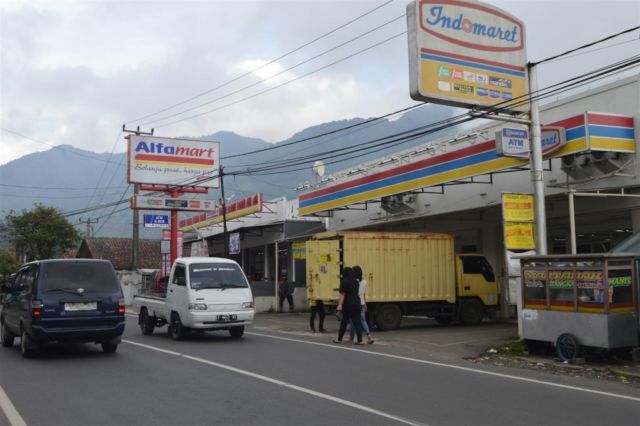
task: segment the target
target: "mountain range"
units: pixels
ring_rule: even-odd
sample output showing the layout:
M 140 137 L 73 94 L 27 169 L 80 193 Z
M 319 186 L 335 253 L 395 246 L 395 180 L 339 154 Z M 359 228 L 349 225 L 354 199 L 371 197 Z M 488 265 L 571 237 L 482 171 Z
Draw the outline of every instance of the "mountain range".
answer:
M 282 196 L 292 199 L 299 195 L 295 188 L 302 182 L 315 182 L 312 166 L 313 161 L 322 158 L 326 166 L 326 173 L 330 174 L 370 160 L 382 157 L 438 137 L 440 132 L 399 144 L 391 144 L 375 148 L 375 140 L 448 118 L 453 115 L 452 109 L 433 104 L 406 112 L 394 120 L 384 119 L 366 123 L 369 119 L 357 118 L 320 124 L 305 129 L 280 142 L 274 144 L 261 139 L 242 136 L 229 131 L 220 131 L 213 134 L 195 137 L 201 140 L 213 140 L 221 142 L 221 163 L 230 175 L 225 178 L 225 197 L 238 199 L 263 191 L 266 200 Z M 128 200 L 132 193 L 132 187 L 126 183 L 126 152 L 110 154 L 89 152 L 67 145 L 60 145 L 48 150 L 27 155 L 0 166 L 0 220 L 11 211 L 19 212 L 33 207 L 37 203 L 58 208 L 84 233 L 88 219 L 94 236 L 125 237 L 131 235 L 132 214 L 128 202 L 95 210 L 91 208 Z M 232 173 L 291 159 L 289 171 L 276 170 L 254 175 L 234 175 Z M 364 142 L 368 150 L 345 155 L 344 161 L 333 163 L 339 159 L 332 151 L 355 146 Z M 143 229 L 140 236 L 148 238 L 160 238 L 159 229 Z M 220 196 L 217 189 L 204 197 L 216 200 Z M 249 154 L 253 151 L 279 146 L 280 148 Z M 300 157 L 306 157 L 308 163 L 300 164 Z M 340 132 L 335 131 L 350 126 L 356 126 Z

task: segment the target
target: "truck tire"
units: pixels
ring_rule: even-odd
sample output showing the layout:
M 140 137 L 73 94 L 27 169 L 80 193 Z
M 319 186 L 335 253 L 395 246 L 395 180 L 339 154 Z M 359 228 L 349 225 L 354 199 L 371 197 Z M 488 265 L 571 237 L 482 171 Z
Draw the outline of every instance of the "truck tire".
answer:
M 245 327 L 243 326 L 234 326 L 229 329 L 229 333 L 232 338 L 239 338 L 243 335 Z
M 482 302 L 477 299 L 467 299 L 462 302 L 459 318 L 460 318 L 460 322 L 464 325 L 475 325 L 479 324 L 482 320 L 484 315 L 484 306 Z
M 0 319 L 0 335 L 1 343 L 3 347 L 9 347 L 13 346 L 15 335 L 9 331 L 7 327 L 4 322 L 4 320 Z
M 393 303 L 384 303 L 378 305 L 376 311 L 375 317 L 378 328 L 383 331 L 398 329 L 400 326 L 402 318 L 402 312 L 400 308 L 397 304 Z
M 156 318 L 149 315 L 147 308 L 142 308 L 139 315 L 139 324 L 141 331 L 143 335 L 151 335 L 155 329 Z
M 183 325 L 178 314 L 174 312 L 171 315 L 169 326 L 169 333 L 172 339 L 177 340 L 181 340 L 185 338 L 187 334 L 188 330 Z

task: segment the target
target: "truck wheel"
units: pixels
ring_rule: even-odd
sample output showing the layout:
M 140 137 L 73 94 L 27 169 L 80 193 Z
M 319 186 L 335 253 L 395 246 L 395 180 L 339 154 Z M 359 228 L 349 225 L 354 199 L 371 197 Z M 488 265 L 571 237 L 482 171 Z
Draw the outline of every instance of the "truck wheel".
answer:
M 232 327 L 229 329 L 229 333 L 232 338 L 241 338 L 244 332 L 244 326 L 234 326 L 236 327 Z
M 6 347 L 10 347 L 13 346 L 15 335 L 9 331 L 3 320 L 0 320 L 0 337 L 2 346 Z
M 153 333 L 156 321 L 155 317 L 149 316 L 147 308 L 142 308 L 139 315 L 139 323 L 141 331 L 144 335 L 150 335 Z
M 465 299 L 462 304 L 460 314 L 460 322 L 464 325 L 475 325 L 480 323 L 484 315 L 484 304 L 477 299 Z
M 169 327 L 169 332 L 172 339 L 177 340 L 182 340 L 186 335 L 188 331 L 186 327 L 183 326 L 178 314 L 174 312 L 171 316 Z
M 376 323 L 379 329 L 383 331 L 398 329 L 400 325 L 402 318 L 402 313 L 400 308 L 397 304 L 393 303 L 387 303 L 383 304 L 379 304 L 377 308 L 376 315 Z
M 20 346 L 21 354 L 24 358 L 29 358 L 33 356 L 37 346 L 31 338 L 23 328 L 21 335 L 21 342 Z

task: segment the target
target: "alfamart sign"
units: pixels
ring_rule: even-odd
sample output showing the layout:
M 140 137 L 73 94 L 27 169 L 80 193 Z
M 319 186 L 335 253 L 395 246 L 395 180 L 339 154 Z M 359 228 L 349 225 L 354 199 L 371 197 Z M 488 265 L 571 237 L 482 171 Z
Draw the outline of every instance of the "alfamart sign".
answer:
M 521 103 L 528 92 L 528 84 L 526 68 L 525 31 L 523 22 L 502 10 L 493 6 L 472 0 L 416 0 L 407 6 L 407 14 L 409 45 L 410 91 L 412 99 L 469 108 L 500 105 L 512 110 L 526 111 L 530 108 L 528 102 Z
M 157 185 L 178 185 L 217 188 L 219 184 L 218 174 L 220 149 L 218 142 L 167 138 L 137 135 L 130 135 L 128 149 L 128 183 L 135 183 Z

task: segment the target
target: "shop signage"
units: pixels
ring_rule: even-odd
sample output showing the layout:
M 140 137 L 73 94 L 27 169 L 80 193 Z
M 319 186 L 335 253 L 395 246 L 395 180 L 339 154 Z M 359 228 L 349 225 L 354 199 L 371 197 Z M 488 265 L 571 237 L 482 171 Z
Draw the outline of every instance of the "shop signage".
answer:
M 503 193 L 502 195 L 503 221 L 528 222 L 534 222 L 534 198 L 532 194 L 508 193 Z
M 528 111 L 530 103 L 521 101 L 528 92 L 526 65 L 525 30 L 524 23 L 501 9 L 488 4 L 473 0 L 415 0 L 407 6 L 410 82 L 410 94 L 413 99 L 468 108 L 493 106 L 498 104 L 512 110 Z
M 505 246 L 508 249 L 523 249 L 521 250 L 535 249 L 534 230 L 532 222 L 504 222 Z
M 191 211 L 214 211 L 216 206 L 213 200 L 195 199 L 160 197 L 135 195 L 131 197 L 131 209 L 154 210 L 168 210 Z
M 263 194 L 259 193 L 226 205 L 226 219 L 230 220 L 256 213 L 262 212 L 263 204 Z M 223 222 L 223 216 L 222 207 L 218 207 L 209 212 L 204 213 L 185 219 L 179 221 L 179 229 L 186 231 L 217 224 Z
M 555 126 L 543 126 L 541 129 L 541 136 L 542 154 L 547 155 L 552 153 L 562 148 L 566 143 L 566 133 L 564 128 Z
M 521 158 L 528 158 L 529 154 L 529 135 L 527 130 L 508 128 L 504 128 L 497 132 L 496 133 L 496 152 L 500 155 L 508 157 Z
M 157 185 L 176 185 L 195 186 L 209 188 L 217 188 L 219 184 L 218 174 L 220 149 L 218 142 L 183 139 L 177 139 L 138 135 L 130 135 L 128 146 L 128 182 L 133 183 Z
M 293 243 L 292 246 L 293 258 L 302 260 L 306 259 L 306 245 L 305 241 L 300 243 Z
M 144 228 L 165 228 L 169 227 L 169 215 L 150 215 L 144 214 Z
M 240 232 L 237 232 L 229 234 L 229 254 L 234 255 L 240 254 Z

